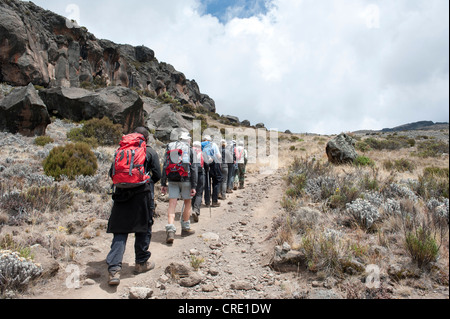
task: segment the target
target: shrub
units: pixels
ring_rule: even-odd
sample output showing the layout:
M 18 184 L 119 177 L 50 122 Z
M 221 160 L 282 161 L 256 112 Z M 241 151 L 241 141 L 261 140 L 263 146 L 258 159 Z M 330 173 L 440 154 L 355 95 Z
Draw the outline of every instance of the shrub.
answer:
M 193 115 L 195 114 L 195 107 L 193 105 L 189 104 L 184 104 L 182 107 L 182 111 L 185 113 Z
M 122 138 L 123 132 L 122 126 L 119 124 L 114 124 L 109 118 L 105 117 L 101 119 L 94 118 L 88 121 L 84 124 L 82 128 L 76 128 L 67 133 L 67 137 L 74 142 L 83 142 L 95 148 L 99 145 L 106 146 L 114 146 L 118 144 Z
M 324 176 L 319 177 L 308 180 L 305 188 L 305 192 L 309 195 L 314 202 L 318 202 L 321 200 L 325 200 L 334 194 L 338 186 L 336 179 L 334 177 Z
M 26 288 L 31 281 L 39 276 L 42 272 L 42 267 L 34 263 L 31 259 L 27 259 L 20 257 L 18 253 L 7 250 L 0 250 L 0 293 L 3 295 L 6 290 L 18 290 L 20 291 Z
M 53 143 L 54 141 L 51 137 L 47 136 L 38 136 L 40 137 L 36 137 L 34 141 L 34 144 L 40 146 L 45 146 L 45 145 Z
M 43 212 L 47 210 L 52 211 L 61 211 L 71 205 L 73 200 L 73 194 L 69 186 L 65 185 L 61 186 L 55 185 L 54 186 L 44 187 L 33 187 L 27 190 L 25 194 L 25 199 L 33 208 Z
M 412 172 L 414 171 L 416 167 L 415 164 L 407 159 L 401 158 L 403 159 L 393 160 L 395 161 L 388 160 L 383 162 L 383 166 L 386 170 L 390 170 L 394 169 L 399 172 L 403 172 L 407 171 Z
M 64 146 L 57 147 L 53 149 L 43 163 L 45 175 L 53 177 L 57 180 L 60 180 L 62 175 L 66 175 L 69 179 L 74 180 L 76 176 L 84 175 L 89 176 L 95 175 L 98 166 L 96 157 L 87 144 L 83 143 L 78 143 L 74 144 L 68 144 Z
M 354 161 L 354 165 L 359 166 L 368 166 L 372 167 L 375 166 L 375 162 L 371 159 L 365 156 L 358 156 Z
M 417 152 L 416 155 L 420 157 L 437 157 L 444 153 L 447 154 L 449 153 L 449 144 L 442 141 L 431 140 L 427 140 L 419 144 L 417 148 Z
M 414 145 L 415 141 L 404 136 L 394 136 L 390 135 L 385 139 L 368 138 L 363 141 L 365 148 L 369 147 L 376 150 L 397 150 L 403 148 L 410 147 Z M 361 145 L 358 147 L 362 147 Z
M 449 198 L 449 179 L 448 175 L 441 178 L 442 170 L 440 174 L 435 170 L 430 168 L 426 168 L 423 175 L 419 176 L 418 181 L 413 187 L 417 194 L 426 200 L 433 198 Z
M 94 137 L 87 137 L 85 136 L 82 128 L 75 128 L 73 129 L 67 133 L 67 138 L 73 142 L 78 143 L 84 143 L 94 148 L 98 147 L 98 140 Z
M 123 133 L 123 127 L 119 124 L 114 124 L 109 118 L 105 117 L 101 119 L 94 118 L 90 120 L 85 123 L 82 129 L 82 132 L 85 137 L 92 137 L 96 138 L 99 144 L 103 146 L 113 146 L 117 145 L 120 141 L 122 137 Z
M 439 250 L 440 248 L 432 234 L 431 230 L 427 229 L 427 227 L 419 227 L 419 228 L 406 234 L 405 243 L 406 248 L 412 259 L 417 262 L 418 266 L 421 267 L 428 265 L 431 262 L 436 261 L 439 254 Z
M 349 255 L 349 245 L 333 234 L 331 235 L 324 233 L 318 233 L 314 231 L 309 231 L 302 239 L 302 247 L 305 253 L 307 262 L 307 266 L 309 270 L 314 272 L 323 271 L 328 274 L 339 275 L 343 274 L 344 268 L 343 262 Z
M 377 208 L 367 200 L 357 198 L 355 201 L 346 205 L 346 212 L 349 216 L 353 218 L 354 221 L 362 227 L 367 230 L 371 229 L 374 225 L 380 218 L 380 215 Z

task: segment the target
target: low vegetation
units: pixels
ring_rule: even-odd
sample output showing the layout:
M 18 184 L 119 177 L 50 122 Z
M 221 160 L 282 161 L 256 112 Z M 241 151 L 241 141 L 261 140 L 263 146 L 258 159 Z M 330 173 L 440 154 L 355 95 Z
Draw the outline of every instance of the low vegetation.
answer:
M 285 195 L 280 201 L 285 213 L 274 223 L 275 237 L 279 246 L 285 242 L 304 254 L 306 270 L 314 274 L 325 274 L 344 280 L 358 273 L 364 278 L 367 266 L 376 265 L 385 275 L 382 289 L 376 292 L 360 291 L 359 297 L 376 297 L 389 298 L 392 293 L 387 293 L 386 284 L 396 282 L 405 285 L 412 284 L 412 279 L 419 278 L 435 283 L 448 285 L 449 203 L 448 141 L 393 135 L 364 138 L 357 137 L 356 149 L 360 154 L 353 164 L 335 166 L 329 163 L 326 157 L 302 153 L 297 150 L 298 144 L 292 137 L 284 140 L 286 151 L 296 155 L 289 163 L 285 177 L 286 186 Z M 309 149 L 318 148 L 310 143 Z M 352 294 L 353 288 L 349 288 L 348 293 Z

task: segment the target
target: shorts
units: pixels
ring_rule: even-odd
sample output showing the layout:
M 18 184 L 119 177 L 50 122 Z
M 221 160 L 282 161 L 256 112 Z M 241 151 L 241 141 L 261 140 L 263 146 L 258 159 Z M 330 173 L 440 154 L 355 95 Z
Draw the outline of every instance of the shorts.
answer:
M 169 199 L 177 199 L 188 200 L 192 199 L 191 194 L 191 183 L 189 182 L 173 182 L 169 181 L 168 186 Z

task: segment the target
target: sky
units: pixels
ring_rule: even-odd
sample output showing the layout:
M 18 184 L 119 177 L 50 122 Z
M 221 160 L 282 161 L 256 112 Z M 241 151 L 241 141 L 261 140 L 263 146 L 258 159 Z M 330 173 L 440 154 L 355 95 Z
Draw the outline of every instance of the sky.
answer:
M 238 116 L 241 121 L 247 119 L 253 124 L 262 122 L 270 129 L 300 133 L 336 134 L 365 129 L 379 130 L 417 121 L 449 122 L 449 0 L 154 0 L 32 0 L 39 6 L 75 20 L 99 38 L 123 44 L 144 45 L 154 50 L 157 59 L 172 65 L 189 79 L 197 82 L 201 91 L 215 100 L 218 114 Z

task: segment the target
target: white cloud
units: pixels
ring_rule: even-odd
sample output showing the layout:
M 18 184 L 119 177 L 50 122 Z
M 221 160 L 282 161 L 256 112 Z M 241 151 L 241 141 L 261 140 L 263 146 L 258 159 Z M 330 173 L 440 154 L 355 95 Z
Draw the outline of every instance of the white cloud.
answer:
M 62 15 L 67 5 L 73 2 L 79 6 L 81 24 L 86 26 L 97 37 L 134 45 L 144 44 L 154 50 L 158 59 L 169 63 L 199 84 L 201 91 L 214 98 L 219 113 L 236 115 L 253 123 L 264 122 L 267 127 L 300 132 L 314 132 L 326 134 L 363 129 L 379 129 L 421 120 L 448 121 L 449 83 L 448 1 L 436 0 L 320 0 L 273 0 L 267 13 L 245 18 L 229 18 L 225 25 L 215 17 L 204 14 L 206 8 L 198 0 L 130 1 L 64 1 L 36 0 L 35 3 L 49 9 L 58 8 Z

